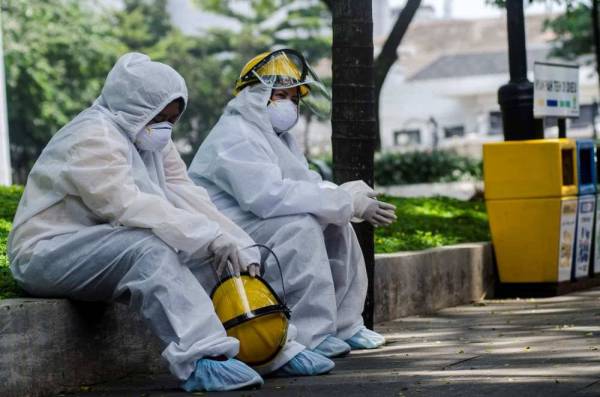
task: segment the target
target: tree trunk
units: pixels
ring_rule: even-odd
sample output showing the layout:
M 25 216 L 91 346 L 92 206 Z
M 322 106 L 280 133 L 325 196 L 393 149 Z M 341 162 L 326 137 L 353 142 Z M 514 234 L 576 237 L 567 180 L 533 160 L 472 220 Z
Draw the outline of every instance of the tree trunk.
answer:
M 397 59 L 397 50 L 403 38 L 421 3 L 421 0 L 408 0 L 401 12 L 383 46 L 375 62 L 375 85 L 376 113 L 375 113 L 377 125 L 376 148 L 381 150 L 381 130 L 379 122 L 379 108 L 380 94 L 383 84 L 390 69 Z
M 332 3 L 333 40 L 332 51 L 332 65 L 333 79 L 332 83 L 333 99 L 332 126 L 333 169 L 335 183 L 341 183 L 361 179 L 373 187 L 373 162 L 376 130 L 373 61 L 372 12 L 371 0 L 339 0 Z M 365 260 L 369 284 L 363 315 L 366 325 L 371 328 L 373 324 L 373 297 L 374 249 L 373 228 L 366 221 L 355 226 Z

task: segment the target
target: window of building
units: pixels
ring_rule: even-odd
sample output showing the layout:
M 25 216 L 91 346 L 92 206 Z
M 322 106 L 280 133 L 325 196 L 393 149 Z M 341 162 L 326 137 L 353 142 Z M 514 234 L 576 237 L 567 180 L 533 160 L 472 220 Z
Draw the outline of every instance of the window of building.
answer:
M 583 128 L 591 126 L 593 122 L 594 118 L 594 104 L 586 104 L 580 106 L 580 116 L 577 118 L 571 120 L 569 127 L 572 128 Z
M 419 129 L 403 129 L 405 130 L 394 131 L 394 146 L 404 146 L 414 144 L 421 144 L 421 134 Z
M 444 127 L 444 137 L 447 138 L 457 137 L 461 137 L 465 135 L 465 129 L 463 125 L 458 125 L 460 126 L 456 126 Z
M 491 111 L 493 112 L 489 112 L 489 116 L 488 135 L 495 135 L 502 134 L 503 132 L 503 126 L 502 115 L 500 111 Z

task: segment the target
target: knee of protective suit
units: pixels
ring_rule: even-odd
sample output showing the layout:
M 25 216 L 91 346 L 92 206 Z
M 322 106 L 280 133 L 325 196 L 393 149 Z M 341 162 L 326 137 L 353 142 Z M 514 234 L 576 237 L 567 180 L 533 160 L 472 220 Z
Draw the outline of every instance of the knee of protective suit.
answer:
M 323 226 L 319 222 L 316 217 L 310 214 L 302 214 L 300 215 L 294 215 L 287 217 L 286 222 L 289 225 L 297 228 L 308 235 L 315 236 L 323 237 Z
M 141 236 L 137 241 L 133 242 L 132 247 L 135 251 L 136 255 L 136 262 L 143 262 L 146 271 L 160 267 L 179 265 L 179 258 L 175 251 L 167 244 L 151 232 L 147 232 Z
M 278 217 L 277 224 L 271 223 L 269 228 L 273 234 L 268 243 L 273 246 L 274 251 L 278 256 L 284 269 L 284 273 L 293 272 L 297 278 L 303 273 L 303 277 L 319 277 L 319 273 L 328 271 L 328 258 L 322 230 L 320 225 L 316 218 L 311 215 L 295 215 L 282 217 Z M 274 262 L 269 259 L 267 268 L 273 266 Z M 280 276 L 276 272 L 271 275 L 277 279 Z M 277 282 L 278 280 L 271 280 Z

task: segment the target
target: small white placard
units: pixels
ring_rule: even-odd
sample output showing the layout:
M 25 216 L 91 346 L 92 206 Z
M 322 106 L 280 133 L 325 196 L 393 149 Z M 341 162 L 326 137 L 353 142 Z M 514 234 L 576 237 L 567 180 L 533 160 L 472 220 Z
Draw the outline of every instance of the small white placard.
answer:
M 575 277 L 578 278 L 588 277 L 591 249 L 593 241 L 592 240 L 594 221 L 596 199 L 596 195 L 586 195 L 579 198 L 577 221 L 577 236 L 575 252 Z
M 574 118 L 579 117 L 579 66 L 553 63 L 534 62 L 534 117 L 539 118 L 548 116 L 565 118 L 570 117 Z
M 573 260 L 573 250 L 575 242 L 575 232 L 577 216 L 578 199 L 572 200 L 562 200 L 561 203 L 560 236 L 558 264 L 558 281 L 563 281 L 570 280 Z
M 594 274 L 600 273 L 600 196 L 597 196 L 596 209 L 596 226 L 595 231 L 596 229 L 594 240 L 595 238 L 594 259 L 594 265 L 593 263 Z

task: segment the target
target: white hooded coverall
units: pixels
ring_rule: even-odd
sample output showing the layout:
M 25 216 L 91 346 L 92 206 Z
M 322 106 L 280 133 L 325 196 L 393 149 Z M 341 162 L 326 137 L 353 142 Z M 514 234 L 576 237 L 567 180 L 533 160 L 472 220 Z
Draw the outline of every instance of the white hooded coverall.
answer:
M 307 162 L 290 133 L 275 134 L 267 113 L 267 105 L 272 90 L 260 83 L 244 89 L 229 102 L 222 116 L 199 149 L 188 171 L 193 181 L 206 188 L 216 206 L 225 214 L 244 229 L 256 242 L 269 246 L 277 254 L 282 265 L 288 305 L 292 309 L 291 322 L 298 329 L 297 341 L 314 350 L 329 334 L 346 340 L 354 335 L 364 323 L 361 316 L 366 295 L 367 281 L 363 255 L 350 222 L 353 214 L 352 196 L 334 184 L 325 184 L 316 172 L 309 170 Z M 278 293 L 282 293 L 281 282 L 273 261 L 268 261 L 265 277 Z
M 187 91 L 184 80 L 176 71 L 141 54 L 131 53 L 120 58 L 109 74 L 99 99 L 54 135 L 33 167 L 15 217 L 8 244 L 11 269 L 16 280 L 30 295 L 46 297 L 66 297 L 78 300 L 127 302 L 132 309 L 140 314 L 166 346 L 162 354 L 174 375 L 183 380 L 188 379 L 198 358 L 223 355 L 233 357 L 238 353 L 239 341 L 227 336 L 206 292 L 216 281 L 205 279 L 211 267 L 208 246 L 218 235 L 225 234 L 239 243 L 240 249 L 255 243 L 252 239 L 214 206 L 205 190 L 193 184 L 186 174 L 186 169 L 172 141 L 160 152 L 139 151 L 133 143 L 137 133 L 167 105 L 180 97 L 187 103 Z M 291 341 L 267 370 L 277 369 L 305 347 Z M 258 262 L 260 254 L 254 249 L 242 251 L 248 263 Z

